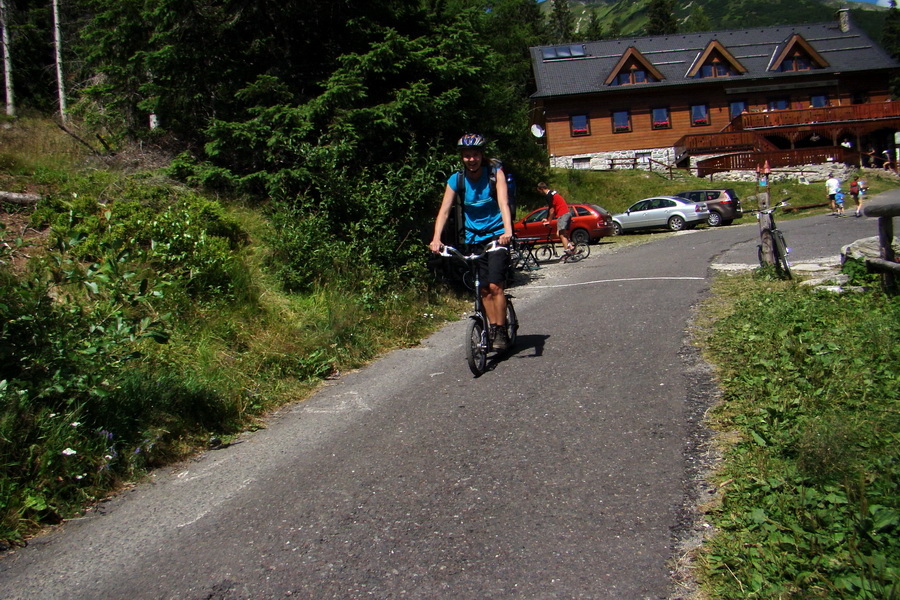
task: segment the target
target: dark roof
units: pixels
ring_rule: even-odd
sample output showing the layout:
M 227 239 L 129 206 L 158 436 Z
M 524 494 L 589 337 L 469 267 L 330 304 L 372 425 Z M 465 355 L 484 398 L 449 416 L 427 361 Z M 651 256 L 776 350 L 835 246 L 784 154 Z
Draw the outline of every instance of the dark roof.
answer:
M 694 84 L 712 81 L 695 79 L 685 76 L 695 61 L 713 40 L 718 40 L 748 72 L 728 79 L 729 84 L 764 79 L 802 77 L 812 75 L 893 69 L 900 66 L 862 31 L 851 23 L 847 32 L 842 32 L 837 22 L 825 23 L 697 33 L 620 39 L 583 43 L 584 57 L 544 59 L 546 55 L 554 56 L 554 48 L 581 48 L 581 44 L 534 47 L 530 49 L 537 88 L 534 98 L 613 91 L 635 90 L 635 86 L 604 85 L 604 81 L 622 56 L 630 47 L 634 47 L 664 75 L 664 81 L 639 84 L 642 91 L 662 87 Z M 770 65 L 794 34 L 798 34 L 828 63 L 827 67 L 812 71 L 792 72 L 769 71 Z M 716 83 L 724 83 L 719 77 Z

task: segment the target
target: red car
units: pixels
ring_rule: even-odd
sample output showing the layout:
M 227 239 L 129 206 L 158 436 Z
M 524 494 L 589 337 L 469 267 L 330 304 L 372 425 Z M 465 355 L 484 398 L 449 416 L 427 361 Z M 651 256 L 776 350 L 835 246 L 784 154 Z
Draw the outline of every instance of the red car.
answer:
M 570 208 L 574 209 L 575 213 L 571 220 L 570 229 L 571 240 L 575 243 L 591 243 L 603 237 L 614 235 L 614 227 L 610 212 L 601 207 L 593 204 L 569 204 Z M 552 220 L 548 226 L 541 223 L 548 213 L 548 207 L 543 207 L 532 212 L 523 219 L 514 224 L 514 235 L 520 239 L 535 238 L 546 239 L 549 232 L 552 241 L 558 241 L 556 219 Z

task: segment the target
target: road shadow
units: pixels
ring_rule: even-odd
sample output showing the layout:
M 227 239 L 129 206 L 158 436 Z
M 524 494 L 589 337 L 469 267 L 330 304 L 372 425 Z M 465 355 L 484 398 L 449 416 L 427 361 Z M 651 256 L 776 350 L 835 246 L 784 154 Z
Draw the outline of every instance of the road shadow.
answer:
M 517 338 L 515 348 L 511 351 L 497 357 L 504 360 L 508 358 L 529 358 L 538 357 L 543 355 L 544 347 L 549 335 L 544 335 L 533 334 L 529 335 L 519 335 Z

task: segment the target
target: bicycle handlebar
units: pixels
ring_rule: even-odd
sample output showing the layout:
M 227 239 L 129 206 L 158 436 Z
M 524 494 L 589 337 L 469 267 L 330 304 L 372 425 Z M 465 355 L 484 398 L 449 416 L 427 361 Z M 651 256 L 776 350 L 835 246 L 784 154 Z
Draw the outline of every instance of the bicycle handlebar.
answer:
M 495 240 L 488 245 L 482 254 L 473 253 L 468 255 L 464 255 L 455 248 L 451 246 L 447 245 L 442 246 L 442 250 L 438 254 L 445 257 L 456 256 L 461 259 L 467 261 L 475 260 L 481 257 L 484 253 L 498 251 L 502 251 L 507 249 L 506 247 L 502 246 Z
M 785 200 L 767 209 L 752 210 L 750 212 L 758 214 L 769 214 L 773 213 L 776 209 L 786 207 L 790 204 Z

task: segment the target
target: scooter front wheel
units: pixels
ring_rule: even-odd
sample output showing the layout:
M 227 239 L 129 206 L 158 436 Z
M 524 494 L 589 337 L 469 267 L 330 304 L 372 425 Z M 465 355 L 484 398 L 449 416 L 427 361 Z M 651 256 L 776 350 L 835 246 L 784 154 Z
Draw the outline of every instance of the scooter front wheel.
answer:
M 488 343 L 487 334 L 483 321 L 476 317 L 474 317 L 469 320 L 467 327 L 467 333 L 466 356 L 469 367 L 473 374 L 477 377 L 481 375 L 485 372 L 487 364 Z

